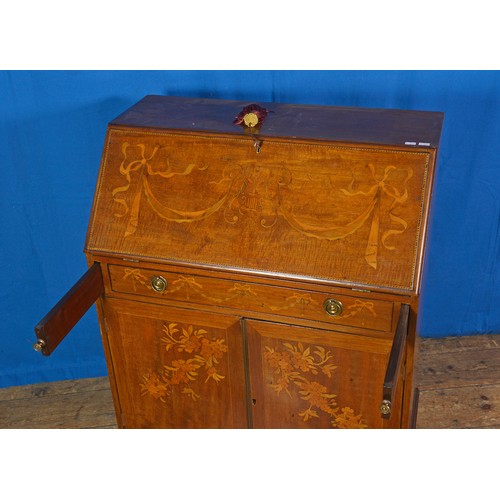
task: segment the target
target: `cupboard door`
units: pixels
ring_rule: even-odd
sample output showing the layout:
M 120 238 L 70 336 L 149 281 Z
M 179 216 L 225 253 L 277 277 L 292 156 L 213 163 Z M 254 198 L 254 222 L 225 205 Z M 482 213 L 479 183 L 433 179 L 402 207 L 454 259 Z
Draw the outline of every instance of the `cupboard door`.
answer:
M 401 413 L 402 381 L 396 389 L 390 419 L 381 418 L 380 407 L 383 396 L 384 378 L 391 349 L 392 340 L 370 338 L 354 335 L 258 321 L 247 321 L 246 325 L 249 359 L 250 392 L 253 427 L 261 428 L 400 428 Z
M 105 299 L 103 303 L 109 349 L 116 385 L 123 428 L 240 428 L 248 426 L 242 338 L 239 317 L 192 311 L 115 299 Z

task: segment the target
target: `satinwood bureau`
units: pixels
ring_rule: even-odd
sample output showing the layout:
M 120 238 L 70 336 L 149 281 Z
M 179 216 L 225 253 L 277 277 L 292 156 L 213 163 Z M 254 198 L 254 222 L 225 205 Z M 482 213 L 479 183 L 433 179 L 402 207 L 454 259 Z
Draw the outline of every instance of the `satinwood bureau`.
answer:
M 96 303 L 119 427 L 128 428 L 404 428 L 414 425 L 418 397 L 413 380 L 416 327 L 432 186 L 443 114 L 436 112 L 313 106 L 148 96 L 109 123 L 85 248 L 90 269 L 36 327 L 36 349 L 48 356 L 90 306 Z

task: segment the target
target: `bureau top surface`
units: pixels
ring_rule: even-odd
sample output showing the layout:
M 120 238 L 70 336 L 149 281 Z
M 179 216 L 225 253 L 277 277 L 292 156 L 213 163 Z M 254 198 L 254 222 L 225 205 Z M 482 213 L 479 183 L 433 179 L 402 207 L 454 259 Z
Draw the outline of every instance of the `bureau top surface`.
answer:
M 244 129 L 232 122 L 245 106 L 257 104 L 269 111 L 259 132 L 260 137 L 268 137 L 301 139 L 401 146 L 409 145 L 436 148 L 439 142 L 444 114 L 440 112 L 324 106 L 209 99 L 198 99 L 179 97 L 149 95 L 140 101 L 111 122 L 111 126 L 146 128 L 239 135 L 245 135 Z

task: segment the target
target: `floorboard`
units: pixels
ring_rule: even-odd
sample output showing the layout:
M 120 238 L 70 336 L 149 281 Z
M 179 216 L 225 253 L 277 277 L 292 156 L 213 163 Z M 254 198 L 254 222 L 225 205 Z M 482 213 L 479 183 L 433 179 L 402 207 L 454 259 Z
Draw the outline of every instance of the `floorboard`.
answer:
M 437 339 L 420 339 L 417 356 L 416 371 L 416 379 L 420 392 L 419 412 L 417 418 L 417 429 L 448 429 L 464 428 L 500 429 L 500 335 L 476 335 L 478 336 L 452 337 Z
M 92 428 L 117 428 L 113 403 L 108 379 L 104 377 L 56 382 L 15 387 L 0 390 L 0 428 L 9 429 L 37 429 L 75 428 L 79 429 Z

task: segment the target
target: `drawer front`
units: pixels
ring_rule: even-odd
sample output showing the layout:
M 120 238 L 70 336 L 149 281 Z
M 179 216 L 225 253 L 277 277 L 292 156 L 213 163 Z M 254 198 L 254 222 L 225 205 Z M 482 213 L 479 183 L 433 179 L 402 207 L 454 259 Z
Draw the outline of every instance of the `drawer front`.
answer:
M 291 274 L 392 289 L 415 290 L 419 267 L 423 226 L 426 210 L 428 169 L 433 160 L 429 152 L 314 143 L 288 142 L 266 138 L 258 155 L 250 138 L 211 137 L 144 131 L 111 130 L 108 135 L 86 250 L 196 264 L 213 265 L 257 272 Z
M 114 265 L 109 265 L 109 272 L 112 291 L 121 293 L 174 301 L 216 306 L 310 320 L 387 332 L 391 331 L 393 306 L 392 302 L 355 297 L 346 295 L 321 293 L 253 283 L 247 283 L 234 280 L 220 279 L 196 275 L 167 272 L 161 270 Z

